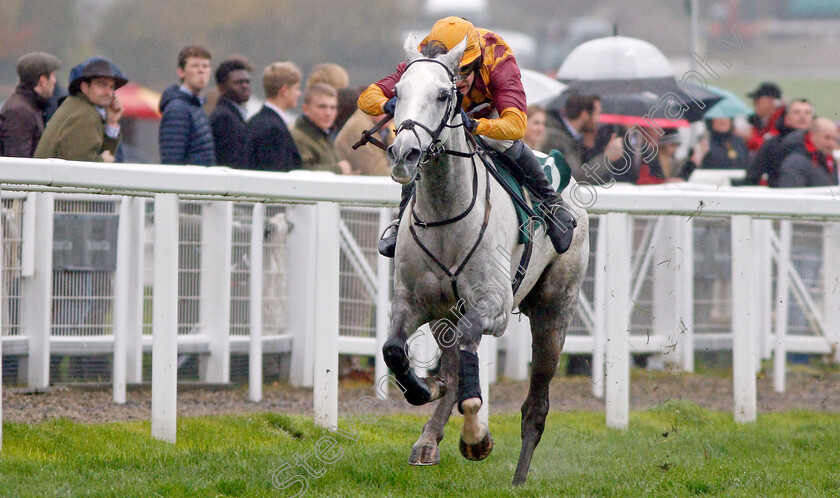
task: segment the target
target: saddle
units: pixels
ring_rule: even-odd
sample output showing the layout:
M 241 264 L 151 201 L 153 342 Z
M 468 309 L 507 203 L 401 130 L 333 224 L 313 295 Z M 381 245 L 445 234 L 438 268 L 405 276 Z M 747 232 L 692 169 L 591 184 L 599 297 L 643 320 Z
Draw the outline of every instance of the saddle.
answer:
M 516 210 L 518 226 L 524 228 L 529 218 L 540 224 L 546 223 L 540 215 L 542 210 L 538 209 L 542 202 L 535 202 L 530 191 L 525 185 L 522 172 L 518 164 L 506 155 L 482 144 L 482 148 L 492 160 L 492 165 L 485 161 L 485 165 L 493 176 L 506 191 L 513 201 Z M 571 169 L 561 152 L 553 148 L 548 154 L 534 150 L 534 154 L 542 166 L 545 173 L 555 190 L 559 193 L 563 191 L 569 183 L 571 178 Z M 538 225 L 532 224 L 528 229 L 519 229 L 519 244 L 524 244 L 530 241 L 532 235 Z

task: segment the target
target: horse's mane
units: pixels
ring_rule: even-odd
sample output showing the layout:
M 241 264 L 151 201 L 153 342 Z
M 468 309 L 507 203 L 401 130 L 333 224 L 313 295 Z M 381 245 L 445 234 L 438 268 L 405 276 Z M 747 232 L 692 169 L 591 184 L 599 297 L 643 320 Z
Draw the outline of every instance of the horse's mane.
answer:
M 427 58 L 431 58 L 448 53 L 447 47 L 441 42 L 436 40 L 432 40 L 422 49 L 421 54 Z

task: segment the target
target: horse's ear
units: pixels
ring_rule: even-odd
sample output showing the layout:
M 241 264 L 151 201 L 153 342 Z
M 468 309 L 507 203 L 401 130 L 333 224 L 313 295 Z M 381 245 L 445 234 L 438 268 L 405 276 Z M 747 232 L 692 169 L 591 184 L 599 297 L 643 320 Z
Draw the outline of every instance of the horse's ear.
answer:
M 408 64 L 421 57 L 421 53 L 417 50 L 418 44 L 416 35 L 412 31 L 407 37 L 404 44 L 404 48 L 406 56 L 406 63 Z
M 458 74 L 461 59 L 465 51 L 467 40 L 466 35 L 463 40 L 449 51 L 445 55 L 441 56 L 441 60 L 450 70 L 454 74 Z

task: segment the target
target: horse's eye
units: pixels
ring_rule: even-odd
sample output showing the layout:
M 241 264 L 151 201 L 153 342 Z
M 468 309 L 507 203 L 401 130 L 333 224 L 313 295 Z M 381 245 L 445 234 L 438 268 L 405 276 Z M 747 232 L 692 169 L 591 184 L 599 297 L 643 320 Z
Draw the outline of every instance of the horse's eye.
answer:
M 439 93 L 438 98 L 439 101 L 446 101 L 449 97 L 449 92 L 445 90 L 441 90 Z

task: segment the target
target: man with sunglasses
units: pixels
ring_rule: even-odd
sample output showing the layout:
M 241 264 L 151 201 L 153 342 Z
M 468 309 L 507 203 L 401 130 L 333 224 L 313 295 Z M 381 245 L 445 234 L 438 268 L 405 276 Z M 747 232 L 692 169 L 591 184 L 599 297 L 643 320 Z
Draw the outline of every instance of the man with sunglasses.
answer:
M 443 45 L 446 51 L 451 50 L 466 37 L 467 45 L 461 60 L 459 73 L 456 77 L 456 87 L 463 97 L 462 110 L 467 112 L 490 103 L 472 116 L 462 113 L 464 125 L 471 133 L 493 139 L 490 144 L 516 163 L 526 185 L 544 201 L 542 208 L 550 239 L 556 251 L 561 254 L 568 249 L 576 222 L 556 191 L 551 186 L 540 164 L 529 147 L 522 142 L 527 124 L 527 103 L 518 65 L 510 47 L 497 35 L 491 31 L 475 27 L 467 20 L 456 17 L 447 17 L 436 22 L 418 48 L 422 52 L 428 47 Z M 398 64 L 396 72 L 369 86 L 358 99 L 359 108 L 370 115 L 393 114 L 396 103 L 394 88 L 406 69 L 405 62 Z M 383 256 L 394 257 L 397 235 L 395 230 L 380 240 L 379 251 Z M 413 190 L 413 184 L 403 187 L 400 213 L 401 217 Z

